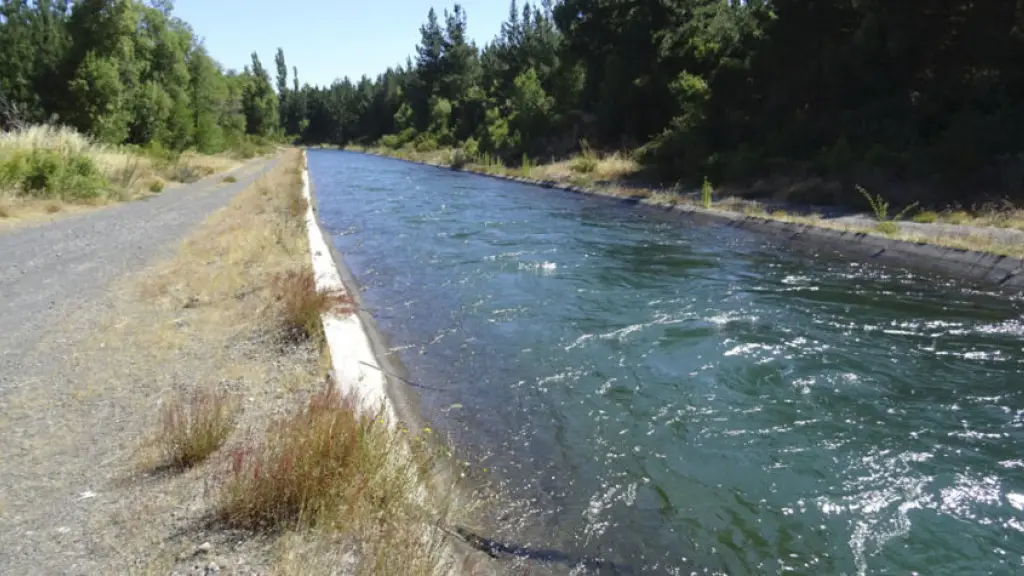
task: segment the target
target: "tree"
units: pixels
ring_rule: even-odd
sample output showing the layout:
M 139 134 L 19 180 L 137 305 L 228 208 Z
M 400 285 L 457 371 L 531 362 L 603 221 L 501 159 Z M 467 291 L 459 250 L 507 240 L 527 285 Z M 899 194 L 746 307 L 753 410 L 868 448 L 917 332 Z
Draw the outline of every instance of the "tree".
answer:
M 263 67 L 257 54 L 252 52 L 252 67 L 247 74 L 243 74 L 245 81 L 243 87 L 243 108 L 246 120 L 246 133 L 258 136 L 269 136 L 277 130 L 279 125 L 278 100 L 271 86 L 268 73 Z

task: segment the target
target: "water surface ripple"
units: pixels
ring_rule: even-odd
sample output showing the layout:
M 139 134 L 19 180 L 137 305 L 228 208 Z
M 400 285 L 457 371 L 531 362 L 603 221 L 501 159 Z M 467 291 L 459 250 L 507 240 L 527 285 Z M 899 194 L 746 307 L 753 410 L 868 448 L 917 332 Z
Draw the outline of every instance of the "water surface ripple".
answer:
M 369 156 L 331 151 L 310 151 L 309 161 L 322 221 L 362 285 L 365 302 L 417 383 L 424 417 L 452 437 L 475 470 L 503 487 L 508 498 L 496 534 L 509 542 L 606 560 L 636 573 L 821 574 L 1008 574 L 1024 570 L 1024 301 L 953 281 L 779 247 L 770 238 L 722 226 L 701 225 L 660 212 Z

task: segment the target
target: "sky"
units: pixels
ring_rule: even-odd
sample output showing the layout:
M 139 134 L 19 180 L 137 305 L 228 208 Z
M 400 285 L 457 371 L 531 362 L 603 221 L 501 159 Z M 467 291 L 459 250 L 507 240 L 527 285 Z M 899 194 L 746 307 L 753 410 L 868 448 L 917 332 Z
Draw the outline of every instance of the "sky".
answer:
M 390 66 L 404 63 L 407 56 L 414 55 L 419 36 L 419 28 L 426 20 L 428 10 L 434 6 L 443 22 L 443 10 L 454 5 L 453 1 L 425 0 L 175 0 L 174 14 L 191 25 L 197 36 L 202 38 L 210 54 L 224 66 L 240 71 L 251 61 L 250 54 L 255 50 L 274 81 L 275 72 L 274 56 L 278 47 L 283 48 L 288 67 L 297 66 L 301 83 L 328 85 L 336 79 L 346 76 L 357 79 L 364 74 L 374 77 Z M 495 37 L 508 14 L 508 0 L 462 0 L 461 4 L 467 13 L 469 37 L 481 46 Z

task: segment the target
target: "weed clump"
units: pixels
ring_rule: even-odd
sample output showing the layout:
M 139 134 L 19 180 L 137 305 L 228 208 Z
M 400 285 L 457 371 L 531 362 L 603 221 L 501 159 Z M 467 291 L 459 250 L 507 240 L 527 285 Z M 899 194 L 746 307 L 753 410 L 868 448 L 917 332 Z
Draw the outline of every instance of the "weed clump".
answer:
M 580 174 L 588 174 L 592 173 L 597 169 L 599 162 L 598 158 L 585 140 L 580 141 L 581 149 L 581 154 L 573 158 L 570 162 L 570 170 L 575 173 Z
M 160 427 L 157 439 L 162 452 L 163 464 L 176 469 L 184 469 L 192 467 L 204 461 L 220 447 L 234 428 L 236 407 L 226 392 L 201 390 L 197 389 L 189 396 L 177 395 L 165 403 L 161 414 Z
M 857 191 L 867 200 L 876 219 L 879 223 L 894 222 L 900 220 L 918 205 L 918 202 L 914 202 L 892 217 L 889 217 L 889 210 L 890 204 L 880 194 L 872 195 L 863 187 L 857 186 Z
M 224 183 L 235 183 L 237 182 L 237 178 L 233 175 L 229 175 L 222 178 L 221 182 Z
M 271 426 L 262 444 L 232 451 L 219 509 L 220 519 L 232 527 L 251 530 L 276 530 L 286 528 L 313 527 L 332 529 L 352 528 L 362 519 L 377 517 L 393 517 L 392 509 L 407 500 L 414 488 L 415 476 L 410 469 L 395 464 L 399 459 L 395 453 L 401 439 L 388 431 L 380 415 L 361 413 L 353 399 L 341 396 L 329 383 L 326 389 L 314 395 L 301 411 Z
M 354 308 L 353 300 L 346 294 L 317 290 L 314 274 L 309 270 L 290 270 L 275 277 L 271 285 L 275 300 L 279 305 L 279 314 L 282 331 L 286 340 L 294 343 L 323 339 L 321 315 L 328 312 L 347 314 L 352 312 Z

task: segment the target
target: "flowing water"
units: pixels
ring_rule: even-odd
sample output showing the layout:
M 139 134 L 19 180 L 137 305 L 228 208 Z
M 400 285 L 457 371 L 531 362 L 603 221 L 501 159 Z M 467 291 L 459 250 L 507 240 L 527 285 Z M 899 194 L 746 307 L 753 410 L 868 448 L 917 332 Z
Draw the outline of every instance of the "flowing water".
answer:
M 644 208 L 353 153 L 310 151 L 309 163 L 323 224 L 361 285 L 365 304 L 397 351 L 417 388 L 422 412 L 433 428 L 448 435 L 478 474 L 501 487 L 506 499 L 493 531 L 502 541 L 550 553 L 548 570 L 569 572 L 781 574 L 1008 574 L 1024 568 L 1024 300 L 947 279 L 787 248 L 764 236 Z M 581 558 L 602 558 L 604 566 L 577 562 Z

